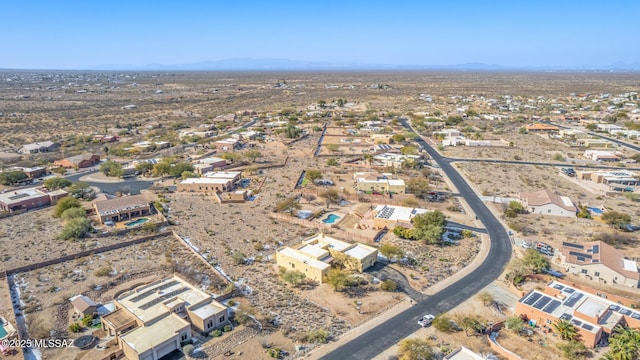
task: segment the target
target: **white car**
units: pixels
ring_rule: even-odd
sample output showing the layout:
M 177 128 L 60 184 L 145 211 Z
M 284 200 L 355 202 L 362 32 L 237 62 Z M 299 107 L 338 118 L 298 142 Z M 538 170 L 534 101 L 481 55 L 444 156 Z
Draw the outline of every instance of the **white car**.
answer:
M 423 327 L 426 327 L 431 324 L 435 317 L 433 316 L 435 315 L 427 314 L 418 320 L 418 324 Z

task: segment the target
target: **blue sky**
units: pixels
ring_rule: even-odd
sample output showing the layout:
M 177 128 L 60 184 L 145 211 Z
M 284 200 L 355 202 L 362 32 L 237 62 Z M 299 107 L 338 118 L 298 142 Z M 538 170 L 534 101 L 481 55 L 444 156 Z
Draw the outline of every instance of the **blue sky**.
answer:
M 150 64 L 181 64 L 232 58 L 274 58 L 337 63 L 443 65 L 475 62 L 511 66 L 562 66 L 605 65 L 617 62 L 640 63 L 640 23 L 636 17 L 640 12 L 640 1 L 513 1 L 338 1 L 228 1 L 88 1 L 23 1 L 7 0 L 0 3 L 0 68 L 84 69 L 113 64 L 139 66 Z

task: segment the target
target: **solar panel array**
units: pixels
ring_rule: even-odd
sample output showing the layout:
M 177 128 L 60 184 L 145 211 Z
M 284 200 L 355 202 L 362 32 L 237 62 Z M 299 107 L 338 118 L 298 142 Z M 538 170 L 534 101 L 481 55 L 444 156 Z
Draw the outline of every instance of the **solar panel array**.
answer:
M 182 293 L 190 290 L 190 288 L 188 287 L 182 287 L 182 288 L 175 290 L 163 295 L 158 297 L 147 303 L 141 305 L 139 308 L 145 310 L 159 303 L 172 298 Z
M 541 296 L 541 294 L 537 293 L 533 293 L 523 301 L 524 304 L 532 306 Z
M 576 293 L 572 295 L 565 301 L 564 305 L 569 307 L 573 307 L 583 296 L 583 294 L 581 293 Z
M 574 319 L 570 321 L 572 322 L 571 323 L 577 326 L 581 326 L 582 324 L 582 322 L 580 320 Z
M 535 308 L 540 310 L 552 300 L 550 297 L 544 296 L 536 302 L 533 306 Z
M 565 320 L 570 320 L 574 317 L 572 315 L 565 313 L 560 316 L 560 319 Z
M 553 313 L 554 310 L 560 306 L 561 302 L 558 300 L 553 300 L 542 309 L 544 312 L 549 314 Z
M 157 287 L 155 287 L 136 296 L 130 299 L 130 301 L 135 302 L 136 302 L 145 298 L 157 292 L 158 291 L 165 289 L 179 283 L 175 279 L 164 284 Z
M 570 247 L 578 249 L 582 249 L 584 248 L 583 245 L 567 242 L 563 242 L 562 245 L 566 247 Z
M 558 290 L 562 290 L 564 287 L 564 286 L 560 284 L 556 284 L 552 287 Z
M 13 195 L 8 198 L 11 200 L 15 200 L 23 198 L 28 197 L 31 195 L 27 193 L 21 193 L 19 194 Z
M 598 254 L 599 252 L 599 245 L 594 245 L 592 249 L 593 254 Z
M 389 219 L 392 215 L 395 209 L 394 208 L 390 208 L 386 206 L 385 206 L 377 213 L 376 217 L 380 218 Z
M 589 254 L 587 254 L 578 252 L 570 251 L 569 254 L 574 256 L 581 257 L 585 257 L 590 259 L 593 257 Z
M 585 324 L 582 325 L 582 328 L 589 331 L 593 330 L 594 327 L 591 325 L 585 323 Z

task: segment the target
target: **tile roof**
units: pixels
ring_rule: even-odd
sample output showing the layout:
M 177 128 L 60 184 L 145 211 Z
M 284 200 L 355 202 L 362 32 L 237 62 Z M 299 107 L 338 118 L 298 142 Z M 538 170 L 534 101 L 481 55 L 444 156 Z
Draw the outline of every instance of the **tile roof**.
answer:
M 520 193 L 520 199 L 524 199 L 529 206 L 541 206 L 551 204 L 558 206 L 567 210 L 573 211 L 577 209 L 575 207 L 568 198 L 562 197 L 547 190 L 541 190 L 534 192 L 524 192 Z
M 619 273 L 631 279 L 640 279 L 640 272 L 635 261 L 625 259 L 624 254 L 610 245 L 601 241 L 594 241 L 581 244 L 577 244 L 566 242 L 562 243 L 561 251 L 565 258 L 567 263 L 582 265 L 598 264 L 602 264 Z M 578 261 L 578 257 L 583 258 L 585 261 Z

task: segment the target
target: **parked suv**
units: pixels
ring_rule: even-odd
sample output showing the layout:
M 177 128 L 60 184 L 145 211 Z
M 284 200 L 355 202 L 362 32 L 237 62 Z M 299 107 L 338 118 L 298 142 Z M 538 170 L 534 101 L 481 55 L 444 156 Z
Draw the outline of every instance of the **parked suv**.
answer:
M 423 327 L 426 327 L 431 324 L 435 317 L 433 316 L 435 315 L 427 314 L 418 320 L 418 324 Z

